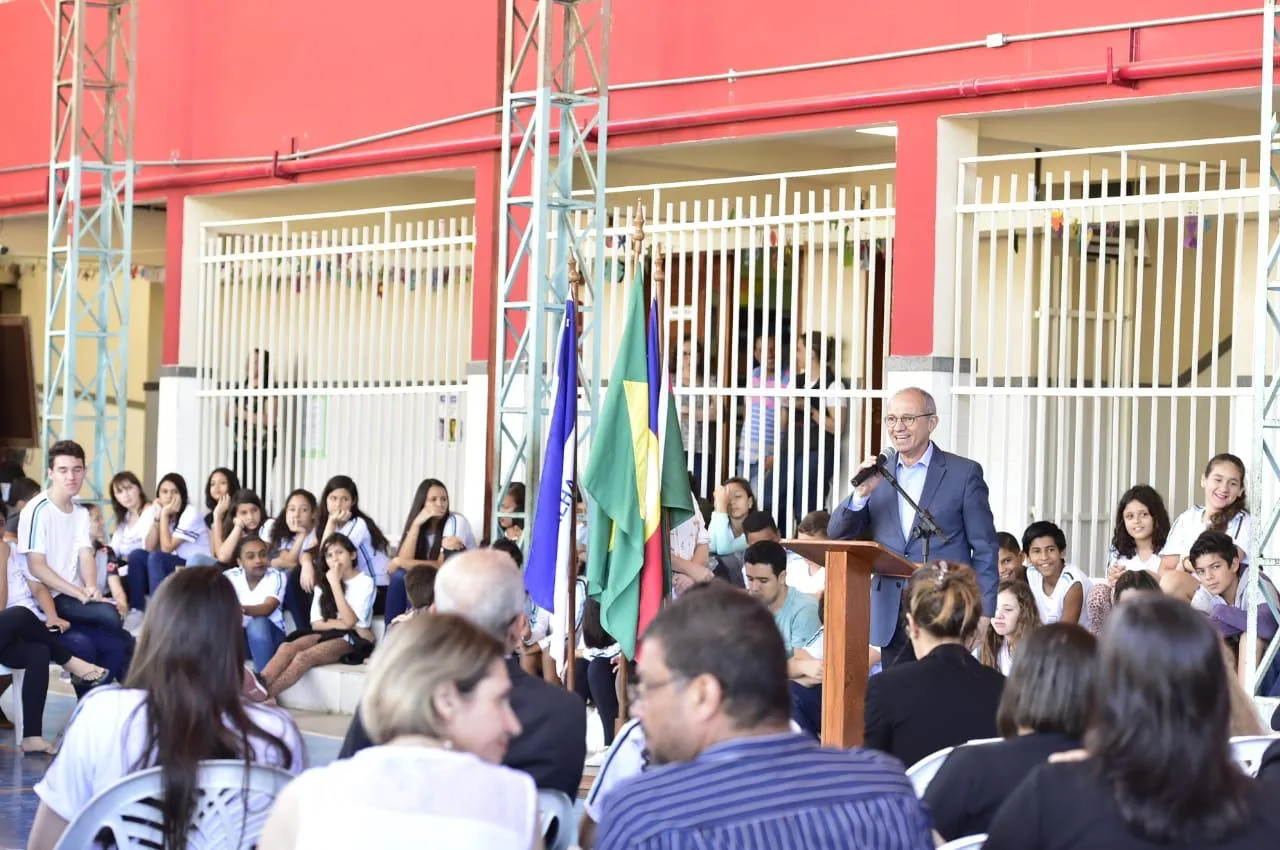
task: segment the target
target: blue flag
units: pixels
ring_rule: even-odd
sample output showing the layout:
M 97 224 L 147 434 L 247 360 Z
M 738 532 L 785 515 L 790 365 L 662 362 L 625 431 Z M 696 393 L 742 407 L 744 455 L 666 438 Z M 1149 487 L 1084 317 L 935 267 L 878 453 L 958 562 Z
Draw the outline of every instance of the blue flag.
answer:
M 573 580 L 568 562 L 575 528 L 573 461 L 577 446 L 576 434 L 577 414 L 577 342 L 576 309 L 573 300 L 566 300 L 563 326 L 557 357 L 554 403 L 537 496 L 525 577 L 526 587 L 535 604 L 552 613 L 552 654 L 559 661 L 563 660 L 564 640 L 569 628 L 568 594 L 569 582 Z

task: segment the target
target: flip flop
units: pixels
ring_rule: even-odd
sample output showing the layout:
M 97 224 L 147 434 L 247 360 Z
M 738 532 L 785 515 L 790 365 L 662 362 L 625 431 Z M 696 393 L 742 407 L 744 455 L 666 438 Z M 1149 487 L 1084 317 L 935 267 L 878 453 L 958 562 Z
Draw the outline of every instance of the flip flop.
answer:
M 93 688 L 101 685 L 106 684 L 110 677 L 109 671 L 104 668 L 98 668 L 98 675 L 90 677 L 81 677 L 73 675 L 69 676 L 74 686 L 81 687 Z

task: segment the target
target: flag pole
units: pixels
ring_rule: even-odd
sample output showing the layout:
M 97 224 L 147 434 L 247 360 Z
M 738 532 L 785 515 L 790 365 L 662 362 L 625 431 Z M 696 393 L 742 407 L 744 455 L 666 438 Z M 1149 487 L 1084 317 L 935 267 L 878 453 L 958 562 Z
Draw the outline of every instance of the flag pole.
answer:
M 567 566 L 568 584 L 568 609 L 565 613 L 568 620 L 565 651 L 566 667 L 565 687 L 571 692 L 576 691 L 576 655 L 577 631 L 575 619 L 577 606 L 576 597 L 578 550 L 576 527 L 577 501 L 575 497 L 572 508 L 573 516 Z M 577 309 L 579 302 L 579 292 L 583 277 L 575 256 L 570 256 L 568 263 L 569 296 Z M 580 492 L 578 462 L 578 424 L 575 420 L 573 424 L 574 438 L 571 479 L 575 493 Z M 576 383 L 572 390 L 576 395 L 578 388 Z M 577 359 L 578 353 L 575 349 L 573 356 Z M 579 338 L 575 328 L 575 340 Z M 575 412 L 578 406 L 574 403 Z
M 619 702 L 619 710 L 616 726 L 620 726 L 628 721 L 630 712 L 628 683 L 629 679 L 629 660 L 624 653 L 620 652 L 620 661 L 615 679 L 616 692 Z M 637 199 L 636 214 L 632 236 L 631 248 L 636 266 L 640 267 L 644 260 L 645 225 L 646 221 L 643 199 Z

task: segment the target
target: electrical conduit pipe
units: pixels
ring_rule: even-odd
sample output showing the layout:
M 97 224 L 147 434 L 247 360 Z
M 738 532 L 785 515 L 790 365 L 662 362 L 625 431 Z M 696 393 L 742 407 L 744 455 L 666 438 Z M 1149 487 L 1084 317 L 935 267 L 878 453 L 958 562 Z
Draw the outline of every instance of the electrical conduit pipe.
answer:
M 1113 84 L 1134 84 L 1146 81 L 1261 69 L 1261 51 L 1244 51 L 1217 55 L 1136 62 L 1121 66 L 1108 62 L 1102 67 L 1017 76 L 974 79 L 917 87 L 711 109 L 608 122 L 608 133 L 614 137 L 851 111 L 874 108 Z M 493 135 L 389 149 L 322 155 L 300 160 L 185 171 L 135 179 L 135 196 L 153 195 L 169 191 L 223 184 L 275 179 L 286 180 L 303 175 L 397 164 L 489 152 L 501 148 L 502 136 Z M 0 197 L 0 211 L 36 211 L 48 206 L 47 190 Z

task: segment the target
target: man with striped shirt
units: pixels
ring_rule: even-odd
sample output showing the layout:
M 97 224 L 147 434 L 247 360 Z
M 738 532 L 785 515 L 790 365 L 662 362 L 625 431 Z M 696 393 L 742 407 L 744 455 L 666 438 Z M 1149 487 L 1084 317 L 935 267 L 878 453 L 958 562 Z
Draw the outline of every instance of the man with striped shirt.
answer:
M 605 799 L 595 850 L 673 850 L 710 846 L 750 850 L 831 850 L 862 847 L 880 850 L 926 850 L 933 847 L 929 817 L 914 792 L 901 763 L 875 751 L 825 749 L 810 737 L 789 731 L 790 704 L 785 646 L 769 612 L 744 592 L 721 582 L 693 587 L 657 617 L 646 632 L 639 658 L 640 683 L 633 708 L 643 727 L 653 763 L 666 765 L 624 782 Z

